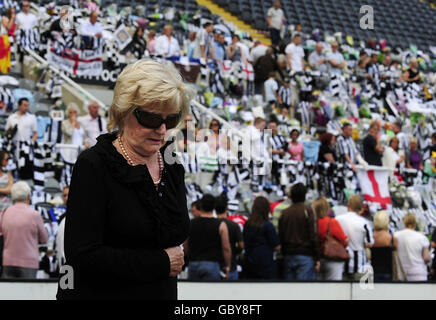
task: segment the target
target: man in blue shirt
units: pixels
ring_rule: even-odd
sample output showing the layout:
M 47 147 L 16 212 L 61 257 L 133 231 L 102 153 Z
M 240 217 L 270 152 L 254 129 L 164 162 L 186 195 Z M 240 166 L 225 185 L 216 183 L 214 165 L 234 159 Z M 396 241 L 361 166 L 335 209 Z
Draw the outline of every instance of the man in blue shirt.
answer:
M 219 63 L 225 60 L 227 60 L 227 56 L 225 44 L 225 37 L 223 33 L 220 33 L 219 32 L 217 41 L 214 41 L 213 43 L 214 53 L 214 57 L 215 61 Z
M 332 74 L 341 75 L 345 66 L 345 63 L 343 55 L 338 51 L 338 44 L 335 40 L 331 45 L 331 47 L 332 51 L 327 54 L 326 57 L 327 61 L 330 65 L 330 73 Z

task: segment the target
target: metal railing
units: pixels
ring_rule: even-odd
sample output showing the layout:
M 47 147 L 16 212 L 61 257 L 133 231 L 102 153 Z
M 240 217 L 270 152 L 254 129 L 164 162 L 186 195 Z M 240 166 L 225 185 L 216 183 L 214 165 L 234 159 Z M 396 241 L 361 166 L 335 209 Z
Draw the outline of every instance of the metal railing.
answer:
M 87 100 L 90 101 L 95 101 L 101 106 L 104 111 L 105 112 L 106 112 L 108 108 L 102 101 L 97 98 L 92 94 L 79 85 L 57 68 L 49 64 L 48 61 L 43 58 L 37 54 L 37 53 L 30 49 L 26 49 L 26 52 L 30 55 L 41 64 L 42 64 L 44 68 L 48 68 L 57 74 L 67 83 L 72 87 L 83 95 L 84 95 Z

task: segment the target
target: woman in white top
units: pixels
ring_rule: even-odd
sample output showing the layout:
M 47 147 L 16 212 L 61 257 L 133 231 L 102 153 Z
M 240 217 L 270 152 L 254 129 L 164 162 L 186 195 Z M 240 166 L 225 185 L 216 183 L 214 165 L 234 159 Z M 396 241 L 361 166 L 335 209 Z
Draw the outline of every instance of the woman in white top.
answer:
M 399 231 L 394 234 L 394 244 L 398 254 L 399 260 L 406 276 L 406 281 L 427 281 L 428 274 L 427 269 L 427 263 L 429 263 L 431 259 L 429 249 L 430 244 L 428 239 L 424 235 L 419 232 L 415 231 L 417 223 L 416 216 L 412 213 L 405 214 L 404 220 L 405 229 Z
M 399 165 L 404 162 L 405 158 L 405 155 L 403 150 L 399 149 L 399 140 L 397 137 L 393 137 L 390 141 L 389 143 L 389 147 L 386 148 L 383 154 L 382 160 L 383 166 L 388 167 L 394 169 Z M 394 171 L 390 173 L 392 179 L 394 175 Z
M 84 130 L 81 126 L 77 118 L 79 111 L 78 106 L 74 103 L 70 103 L 67 108 L 66 113 L 68 118 L 62 122 L 62 131 L 64 139 L 64 143 L 69 144 L 73 144 L 82 147 L 84 142 Z
M 85 147 L 85 142 L 84 138 L 85 132 L 78 119 L 79 107 L 74 103 L 70 103 L 67 108 L 66 112 L 68 119 L 64 120 L 62 124 L 63 142 L 66 144 L 70 144 L 74 145 L 78 147 L 78 149 L 64 149 L 61 153 L 64 160 L 70 163 L 74 163 L 76 160 L 79 154 Z

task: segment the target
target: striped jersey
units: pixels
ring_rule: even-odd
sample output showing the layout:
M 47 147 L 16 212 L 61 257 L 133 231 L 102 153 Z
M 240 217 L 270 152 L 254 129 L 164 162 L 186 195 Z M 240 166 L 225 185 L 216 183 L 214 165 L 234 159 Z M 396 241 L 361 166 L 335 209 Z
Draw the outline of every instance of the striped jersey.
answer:
M 291 90 L 289 87 L 281 86 L 278 92 L 278 96 L 280 96 L 283 104 L 289 107 L 291 104 Z
M 270 145 L 273 150 L 286 150 L 287 143 L 285 138 L 281 135 L 277 134 L 278 135 L 272 136 L 270 138 Z M 282 157 L 278 154 L 273 154 L 273 160 L 276 161 L 280 159 Z
M 357 161 L 357 156 L 358 150 L 352 138 L 350 137 L 344 137 L 342 134 L 337 137 L 336 145 L 337 155 L 345 161 L 344 155 L 348 155 L 349 156 L 352 163 L 355 164 Z
M 372 228 L 368 220 L 354 212 L 346 212 L 348 213 L 337 216 L 336 219 L 338 221 L 349 240 L 347 250 L 350 256 L 349 260 L 345 262 L 345 272 L 349 274 L 360 273 L 364 273 L 365 269 L 364 267 L 367 263 L 367 259 L 365 249 L 365 245 L 374 243 Z

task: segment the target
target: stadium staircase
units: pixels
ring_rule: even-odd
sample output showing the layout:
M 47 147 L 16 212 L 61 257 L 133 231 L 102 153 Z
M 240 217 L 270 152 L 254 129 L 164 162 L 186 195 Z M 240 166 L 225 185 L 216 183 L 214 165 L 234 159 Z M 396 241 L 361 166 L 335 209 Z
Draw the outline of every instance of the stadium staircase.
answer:
M 272 44 L 270 38 L 265 35 L 265 31 L 256 30 L 242 20 L 237 17 L 226 10 L 222 8 L 210 0 L 197 0 L 198 5 L 206 7 L 214 14 L 221 16 L 225 20 L 230 23 L 233 23 L 238 29 L 242 31 L 250 34 L 253 39 L 258 39 L 262 43 L 268 46 Z

